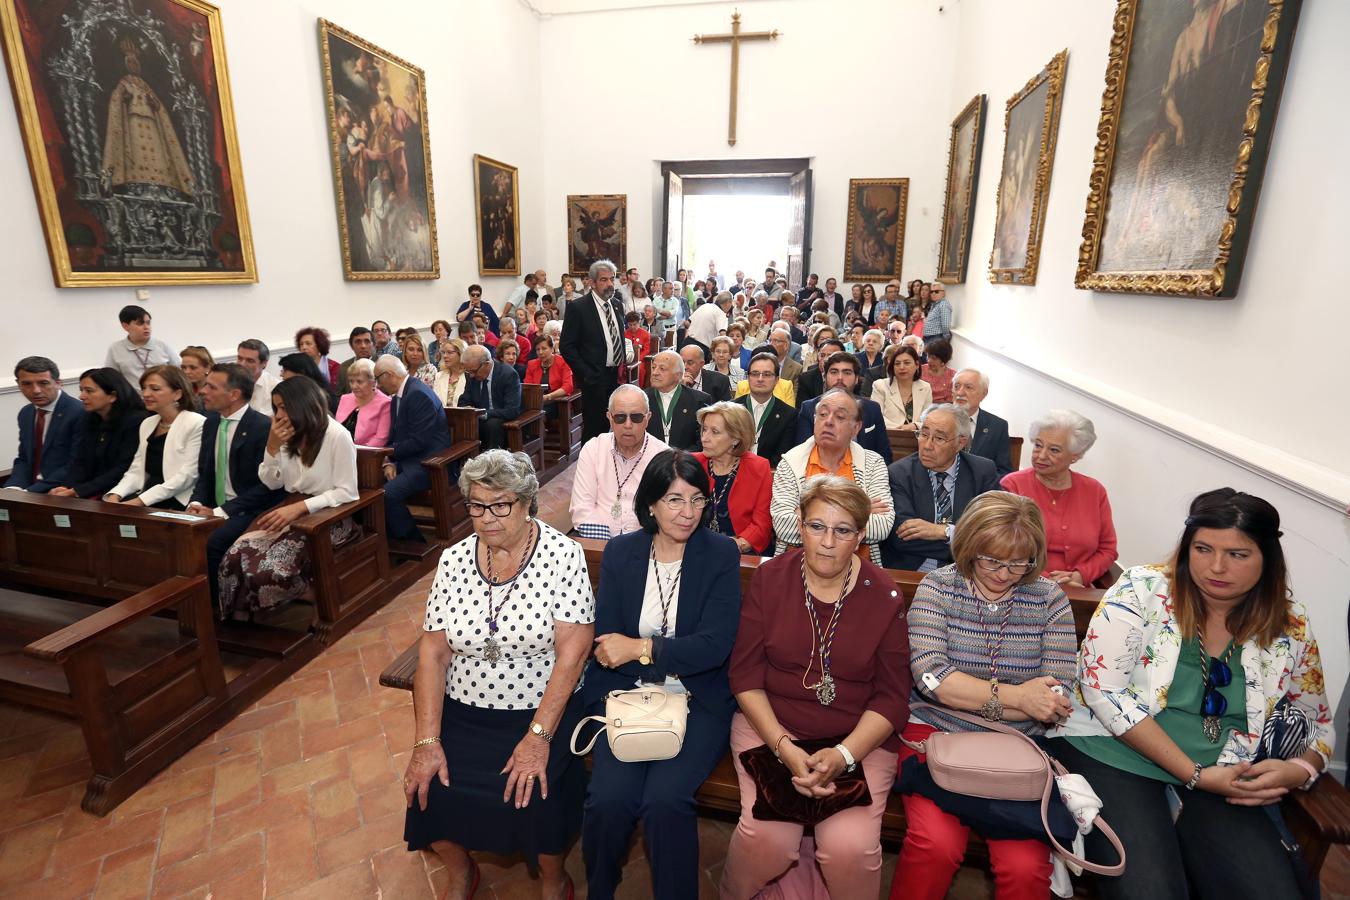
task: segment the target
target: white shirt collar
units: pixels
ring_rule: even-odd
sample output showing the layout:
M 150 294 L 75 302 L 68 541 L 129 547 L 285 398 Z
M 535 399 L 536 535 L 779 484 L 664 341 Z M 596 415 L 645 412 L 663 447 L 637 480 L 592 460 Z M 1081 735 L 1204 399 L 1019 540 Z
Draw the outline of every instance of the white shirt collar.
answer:
M 44 411 L 49 415 L 54 414 L 61 399 L 62 392 L 58 391 L 58 392 L 55 398 L 50 404 L 43 406 L 37 406 L 36 408 Z
M 244 414 L 250 408 L 248 403 L 244 403 L 234 412 L 226 416 L 222 417 L 225 420 L 236 422 L 241 421 Z
M 405 376 L 401 382 L 398 390 L 394 396 L 401 400 L 403 396 L 406 386 L 409 381 L 411 376 Z

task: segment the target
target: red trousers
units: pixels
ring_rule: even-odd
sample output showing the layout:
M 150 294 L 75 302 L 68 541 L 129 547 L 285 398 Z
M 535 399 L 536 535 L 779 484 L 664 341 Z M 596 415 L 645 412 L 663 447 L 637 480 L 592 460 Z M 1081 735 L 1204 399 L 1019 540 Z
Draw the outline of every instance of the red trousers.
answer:
M 906 833 L 890 890 L 890 900 L 943 900 L 956 872 L 962 865 L 970 833 L 970 828 L 926 798 L 909 793 L 903 797 L 906 819 Z M 1037 839 L 1021 840 L 991 840 L 987 842 L 995 883 L 997 900 L 1045 900 L 1048 896 L 1052 865 L 1049 847 Z M 918 744 L 936 729 L 929 726 L 911 723 L 904 728 L 903 737 Z M 906 746 L 900 750 L 899 762 L 917 754 Z

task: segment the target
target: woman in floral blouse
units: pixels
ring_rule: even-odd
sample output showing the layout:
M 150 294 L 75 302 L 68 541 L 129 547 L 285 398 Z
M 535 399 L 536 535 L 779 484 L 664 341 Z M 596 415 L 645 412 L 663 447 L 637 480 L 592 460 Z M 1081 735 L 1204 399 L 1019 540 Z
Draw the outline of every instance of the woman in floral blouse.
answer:
M 1165 567 L 1141 566 L 1127 570 L 1103 598 L 1080 649 L 1075 711 L 1052 735 L 1059 757 L 1069 769 L 1085 776 L 1103 801 L 1102 812 L 1123 839 L 1128 865 L 1122 877 L 1098 879 L 1104 898 L 1188 898 L 1192 885 L 1201 897 L 1298 897 L 1300 893 L 1293 869 L 1273 822 L 1259 806 L 1276 803 L 1292 789 L 1308 789 L 1329 762 L 1334 738 L 1319 652 L 1304 607 L 1290 597 L 1276 509 L 1260 498 L 1225 488 L 1205 493 L 1193 500 L 1176 555 Z M 1255 761 L 1266 717 L 1281 702 L 1306 715 L 1311 745 L 1294 758 Z M 1115 856 L 1097 830 L 1086 836 L 1089 858 L 1110 863 Z

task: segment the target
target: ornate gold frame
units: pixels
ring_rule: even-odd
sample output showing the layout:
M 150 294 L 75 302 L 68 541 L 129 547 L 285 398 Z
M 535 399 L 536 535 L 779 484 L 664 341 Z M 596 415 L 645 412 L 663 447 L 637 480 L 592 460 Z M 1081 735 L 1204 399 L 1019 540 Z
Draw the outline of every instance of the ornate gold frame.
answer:
M 567 195 L 566 213 L 567 217 L 566 229 L 568 252 L 568 272 L 576 278 L 588 274 L 588 267 L 578 267 L 575 258 L 575 248 L 572 238 L 571 210 L 574 202 L 601 201 L 617 201 L 622 212 L 623 224 L 622 233 L 621 258 L 612 260 L 623 272 L 627 267 L 626 259 L 628 238 L 627 194 L 603 194 L 601 195 Z
M 344 276 L 346 280 L 357 281 L 418 280 L 440 278 L 438 241 L 436 223 L 425 70 L 379 47 L 326 19 L 318 18 L 318 26 L 326 117 L 328 128 Z M 432 269 L 423 271 L 370 272 L 353 270 L 349 229 L 346 216 L 347 202 L 341 169 L 341 156 L 328 37 L 331 32 L 344 40 L 415 74 L 418 80 L 421 129 L 426 179 L 428 226 L 430 231 Z
M 866 282 L 901 277 L 906 227 L 909 178 L 861 178 L 849 180 L 849 199 L 846 226 L 846 236 L 843 280 L 849 282 Z M 855 231 L 857 187 L 867 185 L 885 185 L 899 187 L 900 191 L 894 269 L 892 273 L 858 273 L 851 268 Z
M 482 276 L 505 275 L 521 275 L 521 264 L 519 186 L 518 168 L 476 153 L 472 159 L 472 169 L 475 203 L 475 218 L 474 227 L 478 251 L 478 262 L 479 272 Z M 480 165 L 488 165 L 510 172 L 512 177 L 512 193 L 514 240 L 516 266 L 510 269 L 486 269 L 482 240 L 482 208 L 481 203 L 479 169 Z
M 238 229 L 243 270 L 235 272 L 198 272 L 171 269 L 136 272 L 96 272 L 74 271 L 63 230 L 58 201 L 37 110 L 25 49 L 19 33 L 18 15 L 13 0 L 0 0 L 0 31 L 27 157 L 56 287 L 97 287 L 257 283 L 258 278 L 235 121 L 220 9 L 204 0 L 165 0 L 206 16 L 215 66 L 215 73 Z
M 1098 272 L 1102 237 L 1109 206 L 1109 192 L 1139 0 L 1118 0 L 1114 21 L 1084 223 L 1075 286 L 1090 290 L 1188 296 L 1216 299 L 1235 296 L 1239 282 L 1278 105 L 1301 0 L 1269 0 L 1249 103 L 1246 108 L 1241 141 L 1234 149 L 1234 165 L 1228 194 L 1227 215 L 1216 244 L 1213 267 L 1201 270 Z
M 1000 175 L 995 204 L 995 236 L 997 235 L 1003 173 L 1007 158 L 1009 130 L 1012 110 L 1043 83 L 1048 83 L 1038 165 L 1033 197 L 1032 212 L 1025 262 L 1021 267 L 994 268 L 994 247 L 990 253 L 989 280 L 995 283 L 1034 285 L 1037 277 L 1050 179 L 1053 167 L 1062 102 L 1063 85 L 1067 63 L 1068 50 L 1064 49 L 1055 55 L 1046 66 L 1007 101 L 1005 113 L 1005 143 L 1000 166 Z
M 951 123 L 947 169 L 944 194 L 944 207 L 939 234 L 939 253 L 937 281 L 947 284 L 957 284 L 965 281 L 973 223 L 974 205 L 980 168 L 985 120 L 986 94 L 979 94 L 972 98 Z M 959 201 L 966 210 L 965 226 L 961 236 L 959 261 L 945 260 L 947 232 L 951 214 L 952 188 L 958 136 L 960 129 L 971 116 L 974 120 L 971 153 L 966 173 L 966 193 Z

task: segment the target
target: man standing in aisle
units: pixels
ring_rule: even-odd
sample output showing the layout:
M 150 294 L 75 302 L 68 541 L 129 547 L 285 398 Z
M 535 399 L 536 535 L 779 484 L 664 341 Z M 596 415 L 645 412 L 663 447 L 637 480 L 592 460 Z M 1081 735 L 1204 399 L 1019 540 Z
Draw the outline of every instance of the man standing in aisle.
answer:
M 617 267 L 610 260 L 598 260 L 589 268 L 592 291 L 569 304 L 565 316 L 559 351 L 570 366 L 582 393 L 583 441 L 602 433 L 608 429 L 607 409 L 608 399 L 619 384 L 627 380 L 622 310 L 615 296 L 614 284 Z

